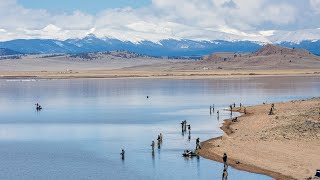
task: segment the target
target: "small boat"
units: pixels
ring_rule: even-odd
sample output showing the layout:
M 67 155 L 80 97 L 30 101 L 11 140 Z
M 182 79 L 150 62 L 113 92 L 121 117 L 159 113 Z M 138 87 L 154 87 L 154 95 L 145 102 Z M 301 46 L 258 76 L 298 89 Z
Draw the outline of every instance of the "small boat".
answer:
M 193 151 L 185 150 L 187 151 L 184 151 L 183 155 L 182 153 L 183 157 L 194 157 L 199 155 L 195 152 Z

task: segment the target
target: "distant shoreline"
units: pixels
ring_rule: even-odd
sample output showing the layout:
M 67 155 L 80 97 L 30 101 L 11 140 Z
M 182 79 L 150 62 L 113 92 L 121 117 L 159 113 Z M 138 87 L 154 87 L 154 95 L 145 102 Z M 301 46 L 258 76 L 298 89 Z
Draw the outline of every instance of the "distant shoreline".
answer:
M 199 79 L 222 78 L 240 78 L 263 77 L 292 76 L 320 76 L 320 70 L 260 70 L 252 71 L 248 70 L 238 71 L 227 70 L 223 71 L 162 71 L 139 71 L 117 70 L 102 70 L 82 71 L 78 71 L 66 71 L 65 72 L 57 71 L 0 71 L 0 79 L 115 79 L 140 78 L 163 79 Z
M 277 179 L 286 180 L 305 179 L 315 174 L 315 170 L 320 167 L 320 157 L 316 157 L 318 152 L 320 152 L 320 130 L 313 126 L 320 126 L 320 120 L 317 114 L 317 108 L 320 108 L 320 98 L 314 98 L 309 100 L 293 101 L 275 104 L 275 115 L 267 115 L 271 105 L 269 104 L 246 107 L 247 114 L 243 114 L 238 118 L 238 122 L 232 122 L 232 119 L 225 120 L 221 129 L 226 133 L 222 136 L 202 142 L 202 148 L 199 152 L 202 157 L 216 161 L 222 162 L 223 153 L 226 152 L 229 156 L 228 164 L 237 169 L 266 175 Z M 234 111 L 243 113 L 244 109 L 237 107 Z

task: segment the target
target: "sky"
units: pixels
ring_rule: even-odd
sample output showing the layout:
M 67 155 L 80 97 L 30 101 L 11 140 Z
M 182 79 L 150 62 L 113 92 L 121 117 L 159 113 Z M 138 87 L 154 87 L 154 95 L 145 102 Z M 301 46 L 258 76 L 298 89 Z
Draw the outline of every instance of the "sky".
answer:
M 44 9 L 55 12 L 73 12 L 71 11 L 79 10 L 88 13 L 94 14 L 98 12 L 106 9 L 119 8 L 123 8 L 127 7 L 138 8 L 148 5 L 150 5 L 152 1 L 150 0 L 90 0 L 36 0 L 18 0 L 17 2 L 23 6 L 27 8 L 38 9 Z
M 114 38 L 136 42 L 147 40 L 157 42 L 163 39 L 222 40 L 248 40 L 266 42 L 272 42 L 289 40 L 295 41 L 320 39 L 320 0 L 90 0 L 0 0 L 0 41 L 6 41 L 14 39 L 29 39 L 36 38 L 64 40 L 71 38 L 83 38 L 91 33 L 100 38 Z

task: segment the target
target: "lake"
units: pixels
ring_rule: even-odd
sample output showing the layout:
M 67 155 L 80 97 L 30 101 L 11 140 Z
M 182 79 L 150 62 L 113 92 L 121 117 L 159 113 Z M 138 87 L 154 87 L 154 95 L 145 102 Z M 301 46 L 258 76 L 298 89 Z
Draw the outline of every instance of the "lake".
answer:
M 201 141 L 224 134 L 219 128 L 225 119 L 230 117 L 230 113 L 223 110 L 233 103 L 248 105 L 303 99 L 319 96 L 320 92 L 320 77 L 257 77 L 255 78 L 225 78 L 193 80 L 137 79 L 88 79 L 66 80 L 0 80 L 0 179 L 56 179 L 80 180 L 119 179 L 171 179 L 178 180 L 195 179 L 212 180 L 221 179 L 223 164 L 201 158 L 185 158 L 181 155 L 185 149 L 195 149 L 195 140 L 199 137 Z M 269 180 L 273 178 L 257 174 L 236 170 L 230 167 L 228 180 Z M 150 146 L 160 132 L 165 136 L 160 150 L 156 147 L 154 155 Z M 188 134 L 182 134 L 180 122 L 186 119 L 192 130 L 190 141 Z M 214 113 L 210 116 L 209 107 L 214 104 L 216 110 L 220 110 L 220 118 Z M 42 105 L 43 110 L 37 112 L 34 107 L 37 102 Z M 120 156 L 121 149 L 125 149 L 126 155 L 123 161 Z

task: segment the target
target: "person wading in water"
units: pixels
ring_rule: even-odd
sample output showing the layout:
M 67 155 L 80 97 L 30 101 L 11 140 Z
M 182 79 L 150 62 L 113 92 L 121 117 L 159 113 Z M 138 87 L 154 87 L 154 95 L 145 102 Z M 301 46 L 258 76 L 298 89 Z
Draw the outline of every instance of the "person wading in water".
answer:
M 197 138 L 196 141 L 196 150 L 201 149 L 200 142 L 200 138 Z

